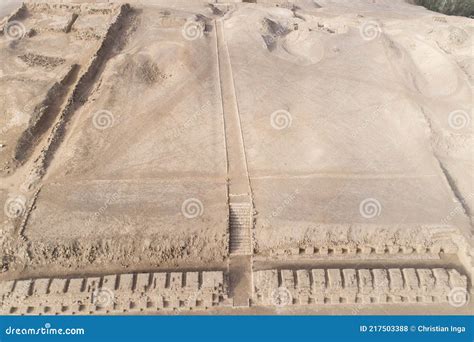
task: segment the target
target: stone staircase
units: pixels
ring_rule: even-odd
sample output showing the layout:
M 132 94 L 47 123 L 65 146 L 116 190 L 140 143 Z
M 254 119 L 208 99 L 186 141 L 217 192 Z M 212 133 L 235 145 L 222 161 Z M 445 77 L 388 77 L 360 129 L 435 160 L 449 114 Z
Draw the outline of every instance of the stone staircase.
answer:
M 252 207 L 251 203 L 244 202 L 242 203 L 230 203 L 229 212 L 230 241 L 229 245 L 231 255 L 252 255 L 252 242 L 251 229 L 253 221 L 252 211 Z

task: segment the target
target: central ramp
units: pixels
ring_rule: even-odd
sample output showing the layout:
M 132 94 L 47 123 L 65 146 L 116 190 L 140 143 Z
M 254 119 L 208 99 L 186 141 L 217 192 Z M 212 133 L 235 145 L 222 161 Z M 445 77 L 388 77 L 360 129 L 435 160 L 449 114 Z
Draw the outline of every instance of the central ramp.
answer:
M 223 21 L 216 21 L 217 49 L 219 72 L 219 78 L 221 93 L 222 107 L 224 119 L 226 144 L 229 185 L 229 193 L 230 201 L 236 200 L 238 202 L 246 201 L 251 202 L 251 194 L 247 164 L 238 106 L 235 92 L 234 83 L 229 53 L 227 47 L 224 34 Z
M 234 299 L 234 306 L 249 306 L 252 293 L 252 237 L 253 211 L 252 194 L 250 184 L 239 110 L 236 95 L 229 52 L 225 40 L 223 20 L 217 20 L 215 25 L 218 65 L 226 146 L 229 202 L 229 246 L 230 258 L 229 267 L 231 292 Z

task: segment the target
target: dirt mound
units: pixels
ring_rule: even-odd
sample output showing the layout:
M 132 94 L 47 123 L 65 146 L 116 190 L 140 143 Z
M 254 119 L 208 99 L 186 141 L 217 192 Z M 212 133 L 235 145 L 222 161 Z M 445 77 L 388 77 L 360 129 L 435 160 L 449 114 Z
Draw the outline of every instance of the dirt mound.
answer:
M 134 82 L 147 85 L 151 85 L 157 83 L 161 80 L 165 79 L 167 76 L 161 72 L 157 64 L 146 55 L 142 54 L 135 58 L 127 60 L 123 68 L 123 73 L 128 78 Z
M 261 23 L 261 35 L 264 42 L 268 50 L 272 51 L 276 48 L 277 42 L 280 38 L 286 36 L 291 30 L 291 29 L 273 20 L 265 17 Z
M 65 63 L 66 59 L 59 57 L 53 57 L 36 54 L 31 53 L 27 53 L 18 57 L 20 59 L 30 67 L 41 67 L 46 69 L 51 70 Z

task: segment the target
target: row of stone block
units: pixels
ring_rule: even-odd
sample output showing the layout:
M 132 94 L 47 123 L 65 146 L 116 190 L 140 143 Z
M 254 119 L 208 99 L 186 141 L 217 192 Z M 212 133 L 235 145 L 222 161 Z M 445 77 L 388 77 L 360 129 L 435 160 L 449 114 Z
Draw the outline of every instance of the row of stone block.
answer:
M 1 309 L 3 313 L 45 313 L 49 312 L 60 313 L 86 313 L 100 311 L 132 311 L 155 310 L 168 308 L 173 309 L 200 307 L 208 307 L 227 304 L 227 288 L 226 279 L 222 271 L 203 271 L 201 272 L 174 272 L 109 275 L 98 277 L 63 279 L 59 278 L 45 279 L 35 279 L 0 282 L 0 295 Z
M 385 255 L 390 254 L 394 255 L 427 254 L 437 255 L 440 253 L 454 254 L 458 252 L 457 246 L 452 243 L 443 244 L 441 244 L 428 247 L 424 246 L 413 247 L 409 246 L 371 246 L 349 247 L 343 247 L 339 246 L 329 247 L 325 246 L 297 247 L 293 248 L 276 250 L 275 255 L 285 255 L 289 254 L 294 255 L 318 255 L 322 256 L 331 255 L 341 255 L 339 256 L 349 255 L 353 256 L 358 254 L 365 255 L 369 255 L 373 254 L 378 255 Z
M 400 268 L 382 269 L 335 269 L 289 270 L 267 270 L 254 272 L 254 297 L 257 303 L 269 305 L 274 305 L 275 299 L 279 292 L 284 291 L 292 298 L 291 302 L 308 304 L 312 302 L 319 303 L 362 302 L 366 303 L 379 302 L 415 302 L 420 301 L 424 302 L 445 301 L 451 290 L 457 288 L 467 291 L 467 277 L 460 274 L 457 270 L 440 268 L 428 269 Z
M 109 14 L 118 7 L 112 3 L 86 3 L 82 4 L 76 3 L 71 3 L 55 2 L 57 3 L 34 1 L 36 2 L 26 2 L 25 5 L 28 11 L 35 12 L 47 12 L 51 11 L 58 12 L 65 12 L 86 13 L 93 14 L 91 13 Z

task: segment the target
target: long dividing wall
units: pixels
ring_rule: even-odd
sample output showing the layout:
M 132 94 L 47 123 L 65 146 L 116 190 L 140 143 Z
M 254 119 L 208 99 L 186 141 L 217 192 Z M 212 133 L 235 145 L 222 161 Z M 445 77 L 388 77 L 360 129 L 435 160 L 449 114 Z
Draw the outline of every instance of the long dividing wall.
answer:
M 457 270 L 440 268 L 428 269 L 400 268 L 382 269 L 335 269 L 271 270 L 266 270 L 254 272 L 254 300 L 257 305 L 298 305 L 356 303 L 368 304 L 375 303 L 439 303 L 448 302 L 450 298 L 458 293 L 467 295 L 467 277 L 460 274 Z
M 229 304 L 227 296 L 227 281 L 222 271 L 198 271 L 194 272 L 175 272 L 141 273 L 114 275 L 108 275 L 101 277 L 75 278 L 68 279 L 58 278 L 52 278 L 34 279 L 0 282 L 0 314 L 83 314 L 114 313 L 169 310 L 177 310 L 203 309 L 218 306 L 224 306 Z

